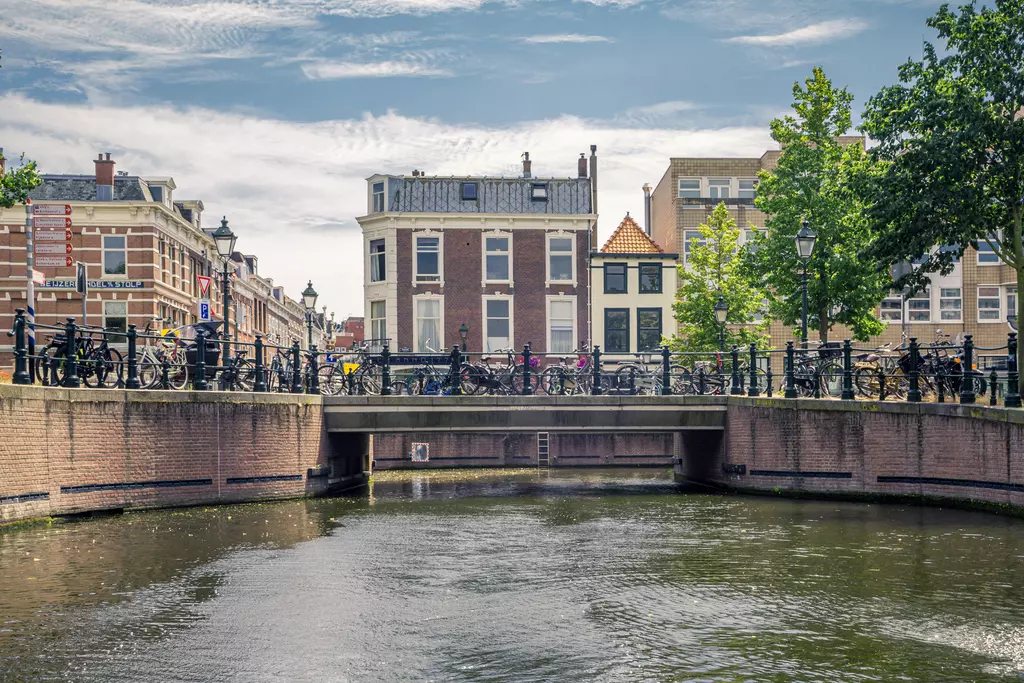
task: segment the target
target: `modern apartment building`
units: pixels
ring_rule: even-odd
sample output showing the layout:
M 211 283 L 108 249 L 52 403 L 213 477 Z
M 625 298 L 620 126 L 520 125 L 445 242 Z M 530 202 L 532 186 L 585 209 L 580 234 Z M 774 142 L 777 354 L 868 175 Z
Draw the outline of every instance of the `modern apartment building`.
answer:
M 569 353 L 588 341 L 589 269 L 586 265 L 596 237 L 596 147 L 591 148 L 590 164 L 582 153 L 574 177 L 533 178 L 527 153 L 521 177 L 436 177 L 413 171 L 411 175 L 374 175 L 367 180 L 367 214 L 357 219 L 362 229 L 364 256 L 364 307 L 369 339 L 390 339 L 391 349 L 421 352 L 444 351 L 461 342 L 465 332 L 467 350 L 494 351 L 531 344 L 533 351 Z

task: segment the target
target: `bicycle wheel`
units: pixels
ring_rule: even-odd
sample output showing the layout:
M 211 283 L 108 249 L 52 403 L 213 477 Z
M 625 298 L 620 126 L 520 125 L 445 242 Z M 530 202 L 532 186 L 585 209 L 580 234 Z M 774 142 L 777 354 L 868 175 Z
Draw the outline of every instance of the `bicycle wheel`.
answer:
M 854 371 L 854 383 L 857 393 L 867 398 L 877 398 L 879 394 L 879 390 L 878 373 L 877 368 L 868 366 L 857 367 Z
M 156 364 L 155 360 L 147 354 L 138 362 L 137 371 L 138 380 L 142 389 L 153 389 L 158 388 L 161 375 L 161 368 Z
M 232 379 L 228 390 L 252 392 L 255 380 L 255 363 L 250 359 L 242 359 L 237 361 L 234 370 Z
M 464 363 L 461 367 L 460 372 L 462 377 L 461 384 L 462 393 L 468 395 L 477 395 L 486 392 L 486 378 L 489 373 L 485 367 L 474 364 L 468 364 Z
M 843 367 L 839 363 L 832 361 L 820 366 L 818 374 L 821 388 L 821 395 L 824 397 L 840 397 L 842 392 L 843 378 Z
M 343 379 L 339 379 L 341 374 L 337 369 L 336 365 L 332 363 L 323 365 L 318 368 L 317 375 L 320 395 L 337 395 L 342 392 Z
M 644 376 L 644 372 L 639 366 L 633 365 L 624 365 L 616 370 L 611 379 L 611 386 L 607 388 L 611 392 L 630 395 L 639 395 L 643 393 L 642 384 Z
M 57 386 L 63 384 L 64 374 L 64 353 L 61 347 L 50 346 L 42 348 L 38 353 L 38 357 L 35 359 L 36 367 L 35 377 L 45 386 Z
M 382 384 L 382 370 L 378 365 L 362 364 L 359 368 L 356 373 L 355 381 L 360 393 L 370 395 L 380 395 Z

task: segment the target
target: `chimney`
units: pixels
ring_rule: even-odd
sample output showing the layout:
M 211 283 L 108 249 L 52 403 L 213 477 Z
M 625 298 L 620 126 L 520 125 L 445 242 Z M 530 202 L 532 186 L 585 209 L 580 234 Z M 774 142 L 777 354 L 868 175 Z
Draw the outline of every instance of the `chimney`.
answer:
M 115 162 L 110 159 L 110 153 L 103 154 L 101 153 L 95 161 L 96 193 L 96 201 L 112 201 L 115 171 Z
M 645 222 L 644 229 L 648 236 L 650 236 L 652 228 L 651 223 L 651 187 L 647 182 L 642 187 L 644 194 Z
M 592 198 L 592 207 L 591 212 L 597 214 L 598 210 L 597 183 L 597 168 L 596 145 L 591 145 L 590 147 L 591 153 L 589 162 L 590 168 L 590 174 Z
M 588 166 L 586 158 L 585 153 L 580 153 L 580 157 L 578 161 L 578 178 L 588 178 Z
M 531 169 L 531 162 L 529 158 L 529 152 L 524 152 L 522 156 L 523 156 L 523 178 L 532 178 Z

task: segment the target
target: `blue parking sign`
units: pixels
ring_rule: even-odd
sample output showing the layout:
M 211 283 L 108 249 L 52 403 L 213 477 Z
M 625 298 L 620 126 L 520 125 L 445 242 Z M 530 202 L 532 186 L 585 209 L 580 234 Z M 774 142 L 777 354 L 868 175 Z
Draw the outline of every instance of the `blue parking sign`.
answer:
M 199 302 L 198 318 L 200 322 L 212 322 L 212 314 L 210 302 L 208 299 L 201 299 Z

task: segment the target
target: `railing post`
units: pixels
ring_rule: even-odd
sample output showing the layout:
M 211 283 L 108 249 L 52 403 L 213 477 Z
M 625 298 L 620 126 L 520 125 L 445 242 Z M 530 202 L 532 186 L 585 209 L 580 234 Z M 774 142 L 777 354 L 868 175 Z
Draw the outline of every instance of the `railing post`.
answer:
M 74 317 L 67 318 L 66 333 L 66 340 L 65 375 L 63 385 L 66 388 L 76 388 L 80 387 L 80 380 L 78 375 L 77 352 L 77 330 Z
M 997 397 L 999 385 L 998 380 L 997 371 L 993 368 L 990 374 L 990 406 L 997 406 Z
M 312 344 L 309 350 L 309 371 L 308 393 L 313 394 L 320 394 L 318 371 L 318 353 L 317 344 Z
M 138 378 L 137 369 L 137 330 L 136 325 L 129 323 L 126 335 L 128 347 L 127 351 L 128 355 L 127 364 L 127 377 L 125 381 L 125 387 L 128 389 L 139 389 L 141 386 Z
M 451 390 L 451 395 L 456 396 L 461 395 L 461 367 L 462 361 L 460 348 L 458 344 L 453 344 L 451 355 L 451 363 L 449 376 L 452 383 Z
M 531 350 L 529 344 L 525 344 L 523 348 L 523 391 L 524 395 L 531 395 L 533 392 L 531 382 Z
M 671 382 L 671 356 L 669 348 L 667 345 L 663 345 L 662 350 L 662 380 L 661 395 L 672 395 Z
M 845 339 L 843 345 L 843 387 L 841 395 L 841 400 L 854 400 L 855 396 L 853 386 L 852 354 L 852 345 L 850 339 Z
M 206 391 L 209 387 L 206 377 L 206 365 L 205 361 L 206 349 L 206 331 L 202 328 L 197 326 L 196 333 L 196 352 L 195 370 L 193 380 L 193 391 Z
M 592 355 L 593 363 L 592 374 L 593 372 L 592 395 L 601 395 L 601 354 L 598 345 L 595 344 Z
M 942 370 L 942 366 L 940 363 L 936 369 L 937 381 L 936 379 L 937 395 L 937 403 L 945 403 L 945 376 Z
M 795 371 L 794 366 L 795 360 L 794 345 L 792 341 L 786 342 L 786 361 L 785 376 L 786 386 L 784 394 L 784 398 L 797 398 L 797 393 L 795 383 Z
M 883 368 L 880 366 L 878 369 L 877 374 L 879 385 L 879 401 L 885 401 L 886 395 L 886 376 Z
M 750 363 L 748 396 L 752 397 L 756 397 L 760 396 L 760 389 L 757 382 L 756 367 L 757 355 L 756 344 L 752 342 L 750 345 Z
M 771 368 L 772 367 L 771 362 L 772 358 L 770 354 L 768 357 L 768 364 L 765 377 L 766 383 L 766 394 L 767 398 L 772 398 L 773 394 L 772 381 L 773 383 L 773 374 Z
M 255 364 L 255 379 L 253 388 L 255 392 L 265 392 L 268 390 L 266 378 L 266 372 L 264 362 L 264 342 L 261 334 L 257 333 L 255 336 L 254 360 Z
M 565 395 L 565 369 L 560 366 L 555 366 L 558 367 L 558 395 Z
M 391 395 L 390 351 L 388 342 L 384 342 L 381 353 L 381 361 L 382 367 L 381 374 L 382 378 L 381 395 Z M 350 386 L 350 392 L 354 387 Z
M 740 384 L 740 375 L 738 367 L 739 361 L 739 353 L 737 345 L 733 345 L 731 353 L 732 362 L 731 377 L 731 386 L 730 395 L 742 395 L 743 391 Z
M 628 391 L 630 396 L 635 395 L 636 391 L 635 366 L 629 366 L 630 373 L 629 378 Z
M 301 370 L 301 352 L 300 345 L 298 340 L 294 340 L 291 348 L 292 362 L 292 380 L 290 392 L 296 394 L 303 393 Z
M 160 384 L 162 389 L 166 390 L 170 389 L 169 373 L 170 371 L 170 363 L 166 356 L 161 360 L 161 377 Z
M 919 382 L 918 343 L 916 337 L 911 337 L 909 341 L 910 370 L 909 377 L 909 389 L 907 395 L 907 401 L 915 403 L 921 402 L 921 395 L 919 387 Z
M 14 323 L 15 351 L 15 371 L 12 380 L 14 384 L 24 385 L 31 384 L 32 380 L 28 370 L 28 355 L 26 337 L 26 328 L 25 309 L 17 308 Z
M 967 334 L 964 339 L 963 354 L 963 370 L 960 391 L 960 404 L 974 404 L 976 401 L 976 396 L 974 390 L 973 343 L 973 335 Z
M 821 399 L 821 390 L 822 378 L 820 365 L 816 363 L 813 368 L 813 378 L 814 382 L 813 389 L 813 398 L 817 399 Z
M 1017 361 L 1017 351 L 1018 344 L 1017 333 L 1011 331 L 1008 335 L 1008 354 L 1007 363 L 1008 373 L 1007 382 L 1008 384 L 1006 393 L 1004 397 L 1004 407 L 1009 408 L 1018 408 L 1022 407 L 1021 397 L 1019 393 L 1019 371 Z

